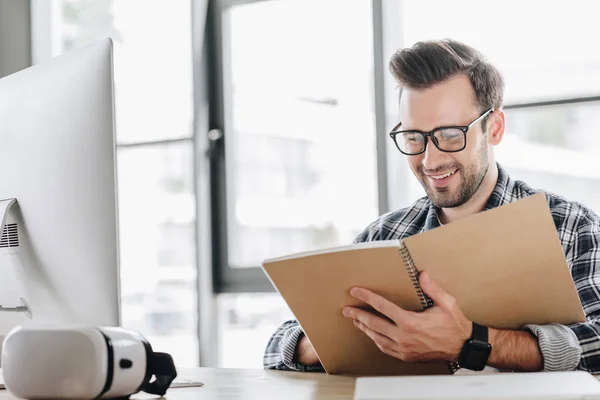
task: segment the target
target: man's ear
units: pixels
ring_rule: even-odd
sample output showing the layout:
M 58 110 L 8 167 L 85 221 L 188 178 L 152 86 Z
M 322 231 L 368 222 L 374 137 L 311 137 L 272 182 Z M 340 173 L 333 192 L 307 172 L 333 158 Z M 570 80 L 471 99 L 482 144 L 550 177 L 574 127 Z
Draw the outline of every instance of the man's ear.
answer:
M 495 146 L 501 143 L 504 135 L 505 125 L 505 115 L 502 109 L 498 109 L 491 113 L 487 122 L 488 143 Z

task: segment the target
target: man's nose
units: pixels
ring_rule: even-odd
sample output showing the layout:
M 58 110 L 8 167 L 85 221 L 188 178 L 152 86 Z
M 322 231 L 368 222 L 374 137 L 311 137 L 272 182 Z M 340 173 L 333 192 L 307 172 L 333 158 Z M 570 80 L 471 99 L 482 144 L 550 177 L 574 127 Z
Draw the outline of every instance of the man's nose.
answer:
M 428 138 L 428 142 L 426 147 L 426 151 L 424 152 L 422 162 L 423 167 L 427 170 L 434 170 L 443 164 L 447 154 L 441 151 L 436 147 L 431 138 Z

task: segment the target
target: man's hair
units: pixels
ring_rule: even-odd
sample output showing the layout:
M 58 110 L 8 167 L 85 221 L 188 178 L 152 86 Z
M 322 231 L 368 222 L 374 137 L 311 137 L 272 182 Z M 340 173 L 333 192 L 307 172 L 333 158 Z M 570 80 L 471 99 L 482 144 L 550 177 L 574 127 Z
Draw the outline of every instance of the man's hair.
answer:
M 486 60 L 484 56 L 477 50 L 463 43 L 449 39 L 418 42 L 411 47 L 398 50 L 390 59 L 389 70 L 400 85 L 400 97 L 403 88 L 420 89 L 426 89 L 451 77 L 460 74 L 465 74 L 469 78 L 474 91 L 477 106 L 484 112 L 491 108 L 497 109 L 502 106 L 503 98 L 503 79 L 498 70 Z M 486 117 L 482 124 L 485 130 Z

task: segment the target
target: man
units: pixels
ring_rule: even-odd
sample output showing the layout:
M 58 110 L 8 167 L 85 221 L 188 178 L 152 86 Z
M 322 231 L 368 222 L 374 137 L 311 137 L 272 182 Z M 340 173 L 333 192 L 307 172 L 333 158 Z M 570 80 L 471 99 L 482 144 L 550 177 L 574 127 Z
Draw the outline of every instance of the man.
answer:
M 356 238 L 356 242 L 404 238 L 531 195 L 536 192 L 523 182 L 512 180 L 504 169 L 495 162 L 494 147 L 502 142 L 505 126 L 505 116 L 501 108 L 503 97 L 503 81 L 498 71 L 473 48 L 452 40 L 419 42 L 412 47 L 398 51 L 390 60 L 390 69 L 400 86 L 400 122 L 390 134 L 428 195 L 409 207 L 381 216 Z M 387 316 L 390 321 L 358 308 L 346 307 L 342 313 L 375 342 L 382 352 L 405 361 L 440 361 L 459 362 L 459 366 L 479 370 L 485 366 L 506 370 L 523 371 L 586 370 L 597 374 L 600 370 L 600 218 L 580 204 L 546 193 L 558 234 L 588 322 L 569 326 L 553 324 L 543 326 L 527 325 L 521 330 L 499 330 L 478 326 L 467 319 L 454 298 L 423 272 L 419 277 L 422 288 L 436 304 L 422 313 L 408 312 L 366 289 L 354 288 L 350 293 Z M 296 321 L 288 321 L 280 327 L 268 343 L 264 359 L 265 368 L 306 371 L 323 371 L 314 349 Z M 470 355 L 469 339 L 478 336 L 491 345 L 491 352 L 480 360 Z

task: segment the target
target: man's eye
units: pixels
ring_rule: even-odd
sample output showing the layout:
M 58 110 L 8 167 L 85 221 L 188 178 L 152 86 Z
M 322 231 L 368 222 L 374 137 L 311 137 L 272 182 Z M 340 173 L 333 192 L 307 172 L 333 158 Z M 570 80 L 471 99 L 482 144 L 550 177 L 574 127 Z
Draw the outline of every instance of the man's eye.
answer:
M 405 142 L 410 143 L 414 143 L 422 141 L 421 136 L 422 135 L 414 134 L 405 134 L 404 137 Z

